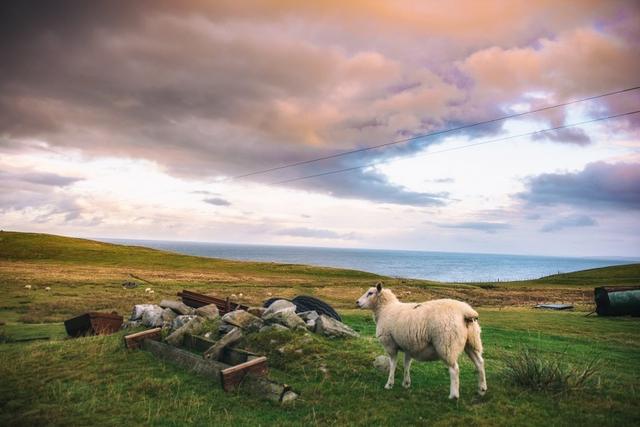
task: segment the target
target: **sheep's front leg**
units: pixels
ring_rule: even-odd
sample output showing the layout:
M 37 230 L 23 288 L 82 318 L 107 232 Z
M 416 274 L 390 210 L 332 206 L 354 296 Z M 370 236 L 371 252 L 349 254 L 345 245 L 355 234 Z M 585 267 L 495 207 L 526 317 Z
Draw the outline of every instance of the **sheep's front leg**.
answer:
M 385 389 L 390 389 L 394 386 L 395 378 L 395 372 L 397 364 L 397 349 L 391 349 L 387 348 L 388 355 L 389 359 L 389 373 L 388 380 L 385 386 Z
M 410 371 L 412 360 L 411 356 L 406 353 L 404 355 L 404 375 L 403 384 L 402 384 L 404 388 L 408 388 L 411 386 L 411 382 Z
M 449 399 L 459 399 L 459 366 L 457 362 L 449 366 L 450 380 L 450 392 Z

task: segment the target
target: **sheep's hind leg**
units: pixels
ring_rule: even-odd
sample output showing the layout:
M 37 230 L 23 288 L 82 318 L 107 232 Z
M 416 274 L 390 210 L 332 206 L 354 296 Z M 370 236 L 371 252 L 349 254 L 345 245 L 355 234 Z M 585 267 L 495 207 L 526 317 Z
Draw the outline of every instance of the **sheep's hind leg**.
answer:
M 384 388 L 386 389 L 390 389 L 393 387 L 395 380 L 395 372 L 397 364 L 397 349 L 387 349 L 389 360 L 389 373 L 388 380 Z
M 413 360 L 410 355 L 405 352 L 404 357 L 404 375 L 403 384 L 402 384 L 404 388 L 408 388 L 411 386 L 411 382 L 410 371 L 412 360 Z
M 487 389 L 486 377 L 485 373 L 484 362 L 481 353 L 471 348 L 467 347 L 465 350 L 467 354 L 474 364 L 476 368 L 478 377 L 478 394 L 482 396 L 486 393 Z
M 457 361 L 450 365 L 449 364 L 450 382 L 450 392 L 449 399 L 459 399 L 459 367 Z

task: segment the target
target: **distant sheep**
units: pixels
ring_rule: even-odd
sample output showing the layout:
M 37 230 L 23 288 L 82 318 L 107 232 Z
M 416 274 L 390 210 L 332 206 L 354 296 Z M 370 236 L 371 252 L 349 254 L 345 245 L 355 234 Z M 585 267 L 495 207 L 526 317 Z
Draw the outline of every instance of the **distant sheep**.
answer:
M 376 334 L 388 354 L 390 364 L 389 375 L 385 388 L 393 388 L 398 351 L 404 351 L 404 376 L 403 385 L 406 389 L 411 386 L 410 369 L 412 359 L 423 361 L 442 360 L 448 366 L 450 375 L 450 399 L 459 399 L 459 368 L 457 360 L 464 350 L 474 364 L 478 373 L 478 393 L 483 396 L 487 389 L 482 351 L 483 351 L 477 312 L 464 302 L 448 299 L 433 300 L 421 303 L 400 303 L 391 290 L 384 289 L 379 282 L 356 301 L 357 307 L 372 309 L 376 323 Z
M 143 291 L 146 293 L 148 293 L 152 292 L 152 289 L 151 288 L 147 288 Z
M 32 288 L 32 286 L 30 285 L 25 285 L 24 288 L 28 290 L 31 290 Z
M 47 292 L 51 290 L 51 288 L 47 286 L 46 288 L 45 286 L 45 291 L 47 291 Z

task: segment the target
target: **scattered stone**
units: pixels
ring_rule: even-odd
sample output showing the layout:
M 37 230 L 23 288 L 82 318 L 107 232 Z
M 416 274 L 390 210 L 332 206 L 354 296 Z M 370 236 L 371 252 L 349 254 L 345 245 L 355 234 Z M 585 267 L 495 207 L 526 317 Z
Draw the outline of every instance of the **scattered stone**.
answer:
M 163 328 L 164 327 L 171 327 L 173 326 L 173 322 L 177 316 L 177 315 L 173 310 L 169 308 L 165 308 L 162 313 Z
M 281 403 L 285 404 L 293 401 L 297 399 L 298 398 L 298 394 L 294 392 L 289 390 L 290 391 L 285 392 L 281 399 Z
M 262 307 L 249 307 L 246 311 L 253 315 L 255 315 L 254 316 L 262 318 L 267 309 Z
M 226 314 L 222 317 L 222 321 L 227 323 L 238 327 L 248 332 L 257 331 L 263 326 L 264 322 L 259 318 L 243 310 L 236 310 Z
M 159 305 L 163 308 L 169 308 L 181 315 L 185 315 L 194 314 L 195 310 L 182 302 L 178 301 L 170 300 L 162 300 Z
M 306 321 L 306 326 L 309 331 L 315 331 L 316 327 L 316 323 L 317 323 L 316 319 L 311 319 Z
M 204 334 L 204 338 L 209 339 L 213 336 L 213 333 L 212 332 L 208 332 Z
M 241 328 L 234 327 L 232 330 L 219 340 L 216 343 L 203 353 L 203 357 L 206 359 L 218 360 L 224 348 L 240 340 L 243 336 Z
M 291 329 L 302 328 L 306 329 L 306 324 L 295 312 L 289 311 L 278 311 L 278 312 L 267 314 L 262 319 L 267 323 L 272 324 L 276 323 L 287 327 Z
M 195 310 L 195 314 L 203 317 L 210 320 L 214 320 L 220 317 L 219 314 L 219 310 L 215 304 L 210 304 L 202 307 L 200 307 Z
M 136 304 L 138 305 L 134 305 L 130 319 L 131 320 L 137 320 L 141 319 L 145 311 L 152 309 L 155 307 L 160 307 L 153 304 Z
M 296 307 L 292 302 L 282 299 L 275 301 L 268 306 L 265 313 L 264 312 L 263 317 L 266 316 L 283 311 L 287 311 L 295 313 Z
M 373 366 L 377 369 L 383 373 L 388 373 L 389 371 L 390 365 L 388 356 L 384 355 L 380 355 L 375 358 L 373 362 Z
M 139 285 L 135 282 L 128 281 L 121 284 L 124 289 L 132 289 L 138 286 Z
M 162 315 L 164 310 L 158 306 L 153 306 L 152 308 L 145 310 L 142 316 L 142 323 L 143 325 L 151 328 L 160 327 L 163 325 Z
M 278 331 L 287 331 L 290 329 L 285 326 L 275 323 L 277 324 L 273 324 L 262 327 L 259 331 L 261 333 L 265 332 Z
M 124 321 L 121 327 L 121 329 L 129 329 L 136 328 L 142 325 L 142 321 L 140 320 L 127 320 L 129 321 Z
M 178 315 L 180 316 L 176 316 L 172 323 L 171 329 L 176 330 L 188 323 L 196 317 L 195 315 Z
M 175 346 L 179 346 L 182 344 L 184 336 L 187 332 L 193 335 L 198 335 L 203 324 L 205 320 L 202 317 L 194 316 L 191 320 L 179 328 L 177 329 L 166 338 L 166 342 L 170 344 Z
M 318 313 L 314 310 L 310 311 L 307 311 L 299 313 L 296 313 L 305 321 L 314 320 L 318 319 L 319 316 Z
M 343 323 L 325 315 L 320 315 L 316 322 L 316 327 L 315 332 L 329 337 L 359 337 L 359 334 L 352 329 L 348 326 Z

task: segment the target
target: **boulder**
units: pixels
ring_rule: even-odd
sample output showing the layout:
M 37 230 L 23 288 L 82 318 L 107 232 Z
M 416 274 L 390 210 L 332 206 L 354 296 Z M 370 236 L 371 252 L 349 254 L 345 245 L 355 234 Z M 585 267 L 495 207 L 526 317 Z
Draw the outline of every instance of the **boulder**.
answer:
M 152 304 L 136 304 L 138 305 L 134 305 L 130 319 L 131 320 L 138 320 L 142 319 L 142 317 L 145 311 L 155 308 L 159 308 L 159 306 Z
M 169 308 L 165 308 L 162 313 L 162 319 L 164 323 L 172 323 L 173 321 L 177 316 L 177 315 L 173 310 Z
M 267 309 L 262 307 L 249 307 L 246 311 L 253 315 L 260 318 L 263 316 Z
M 214 320 L 218 318 L 219 316 L 219 311 L 216 305 L 214 304 L 210 304 L 198 308 L 195 310 L 195 314 L 203 317 L 210 320 Z
M 263 327 L 258 331 L 261 333 L 265 332 L 278 331 L 287 331 L 290 329 L 280 324 L 275 323 L 275 324 L 268 325 Z
M 306 323 L 310 320 L 315 320 L 319 317 L 318 313 L 314 310 L 310 311 L 307 311 L 299 313 L 297 313 L 299 317 L 301 317 Z
M 306 324 L 307 329 L 312 332 L 315 331 L 317 319 L 310 319 L 305 322 Z
M 263 315 L 263 317 L 275 313 L 287 311 L 285 312 L 291 312 L 295 313 L 296 305 L 289 301 L 282 299 L 277 300 L 270 304 Z
M 173 320 L 171 328 L 174 330 L 178 329 L 195 318 L 197 316 L 193 315 L 179 315 Z
M 228 333 L 236 327 L 233 325 L 222 322 L 221 322 L 218 328 L 219 333 L 224 335 Z
M 236 310 L 226 314 L 222 317 L 222 321 L 228 324 L 232 325 L 249 332 L 258 331 L 265 323 L 259 318 L 243 310 Z
M 162 315 L 164 310 L 158 306 L 154 306 L 154 307 L 144 311 L 142 318 L 142 323 L 143 325 L 151 328 L 160 327 L 163 325 Z
M 188 333 L 194 335 L 198 335 L 202 326 L 205 321 L 203 317 L 194 316 L 191 320 L 183 325 L 172 333 L 166 338 L 166 342 L 172 345 L 177 346 L 182 345 L 183 339 L 185 334 Z
M 380 355 L 375 358 L 373 362 L 373 366 L 380 371 L 384 373 L 388 373 L 389 372 L 390 364 L 388 356 L 384 355 Z
M 263 318 L 264 321 L 269 324 L 280 324 L 286 327 L 291 329 L 302 328 L 306 329 L 306 325 L 304 321 L 293 311 L 284 310 L 273 313 L 267 313 Z
M 194 314 L 195 310 L 182 302 L 173 300 L 162 300 L 159 305 L 163 308 L 169 308 L 176 312 L 177 314 L 184 315 Z
M 121 329 L 130 329 L 138 327 L 142 325 L 142 321 L 140 320 L 127 320 L 129 321 L 124 321 L 121 327 Z
M 352 329 L 348 326 L 343 323 L 325 315 L 320 315 L 316 321 L 316 325 L 315 332 L 329 337 L 359 337 L 359 334 Z

